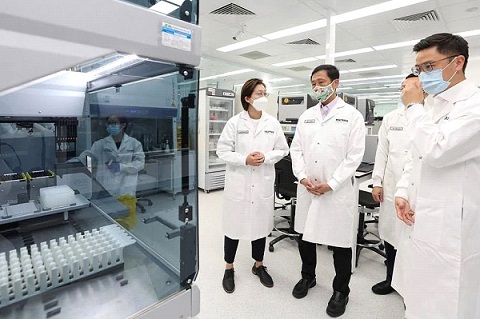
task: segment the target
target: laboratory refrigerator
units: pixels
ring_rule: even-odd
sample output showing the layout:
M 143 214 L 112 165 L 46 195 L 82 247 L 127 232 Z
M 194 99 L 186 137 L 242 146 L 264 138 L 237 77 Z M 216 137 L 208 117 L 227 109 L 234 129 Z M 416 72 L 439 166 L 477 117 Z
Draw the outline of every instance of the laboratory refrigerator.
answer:
M 207 193 L 211 190 L 220 189 L 224 187 L 225 179 L 225 170 L 226 166 L 224 162 L 220 160 L 216 154 L 218 140 L 228 120 L 233 116 L 235 100 L 235 94 L 233 91 L 214 88 L 199 89 L 199 112 L 198 153 L 199 151 L 198 160 L 198 187 Z

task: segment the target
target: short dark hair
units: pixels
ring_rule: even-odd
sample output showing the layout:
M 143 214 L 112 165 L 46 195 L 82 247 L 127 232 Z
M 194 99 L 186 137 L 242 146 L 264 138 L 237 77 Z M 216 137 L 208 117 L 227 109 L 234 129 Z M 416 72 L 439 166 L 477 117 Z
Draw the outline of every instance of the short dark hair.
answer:
M 311 81 L 312 79 L 314 74 L 320 71 L 325 70 L 330 80 L 333 81 L 340 78 L 339 70 L 334 65 L 324 64 L 325 65 L 320 65 L 315 68 L 312 72 L 310 78 Z
M 469 51 L 468 42 L 462 37 L 458 35 L 454 35 L 449 33 L 437 33 L 423 39 L 418 42 L 413 48 L 413 52 L 418 53 L 418 52 L 432 47 L 436 47 L 436 49 L 439 53 L 447 56 L 458 55 L 463 55 L 465 59 L 463 67 L 464 74 L 466 68 L 469 56 Z
M 264 86 L 266 89 L 266 86 L 263 80 L 257 78 L 254 78 L 247 80 L 242 87 L 241 92 L 241 101 L 244 111 L 248 110 L 249 103 L 245 101 L 245 97 L 250 97 L 253 93 L 254 90 L 256 86 L 260 84 Z
M 124 131 L 125 131 L 128 126 L 128 121 L 126 117 L 122 116 L 118 116 L 114 114 L 110 114 L 106 119 L 107 124 L 108 122 L 108 120 L 113 117 L 117 119 L 120 124 L 125 124 Z

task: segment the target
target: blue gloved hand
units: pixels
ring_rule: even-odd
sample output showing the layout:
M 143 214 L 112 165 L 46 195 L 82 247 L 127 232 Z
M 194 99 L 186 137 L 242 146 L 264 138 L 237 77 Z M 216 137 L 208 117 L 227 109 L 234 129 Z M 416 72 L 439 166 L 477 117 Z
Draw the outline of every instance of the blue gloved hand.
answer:
M 108 165 L 107 166 L 109 170 L 113 173 L 116 173 L 120 171 L 120 163 L 114 162 Z

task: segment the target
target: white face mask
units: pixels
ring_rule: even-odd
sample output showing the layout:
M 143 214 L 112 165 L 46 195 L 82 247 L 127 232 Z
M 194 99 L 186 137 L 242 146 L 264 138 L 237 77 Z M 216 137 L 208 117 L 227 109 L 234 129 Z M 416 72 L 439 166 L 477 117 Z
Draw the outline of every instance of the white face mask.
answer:
M 253 107 L 258 111 L 261 111 L 265 109 L 268 104 L 268 100 L 267 97 L 264 96 L 257 99 L 252 102 Z

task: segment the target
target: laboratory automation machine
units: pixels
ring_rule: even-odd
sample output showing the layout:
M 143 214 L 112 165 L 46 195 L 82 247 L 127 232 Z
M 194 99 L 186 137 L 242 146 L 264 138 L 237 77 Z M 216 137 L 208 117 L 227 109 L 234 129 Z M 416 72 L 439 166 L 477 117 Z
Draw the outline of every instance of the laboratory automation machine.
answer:
M 318 102 L 315 98 L 308 94 L 303 94 L 293 95 L 289 94 L 287 95 L 283 94 L 279 94 L 278 101 L 278 120 L 282 123 L 296 123 L 296 122 L 300 116 L 306 109 L 318 104 Z
M 342 92 L 337 95 L 344 100 L 344 102 L 353 106 L 361 113 L 364 119 L 366 125 L 372 125 L 374 121 L 374 114 L 375 102 L 372 100 L 367 98 L 354 96 L 353 95 L 346 94 Z
M 199 99 L 198 152 L 198 186 L 207 193 L 211 190 L 220 189 L 224 188 L 226 164 L 218 158 L 216 153 L 218 140 L 227 122 L 233 115 L 234 109 L 235 95 L 234 91 L 214 88 L 199 89 Z
M 196 316 L 200 312 L 199 290 L 195 283 L 198 270 L 198 218 L 197 161 L 198 65 L 200 61 L 200 29 L 198 25 L 198 1 L 169 1 L 167 12 L 161 1 L 142 1 L 92 0 L 74 1 L 46 0 L 39 2 L 10 2 L 0 8 L 0 50 L 2 71 L 0 75 L 0 319 L 63 318 L 187 318 Z M 124 130 L 122 141 L 114 139 L 118 122 Z

